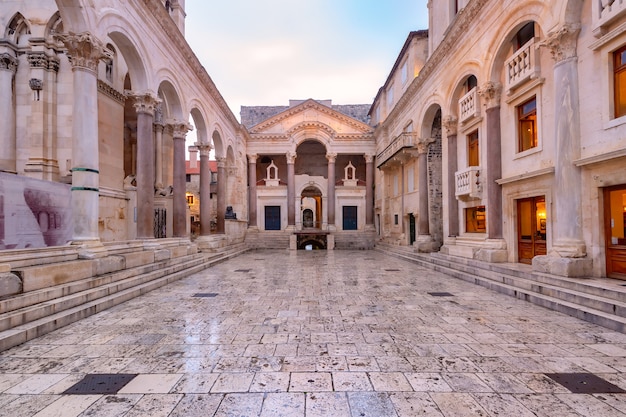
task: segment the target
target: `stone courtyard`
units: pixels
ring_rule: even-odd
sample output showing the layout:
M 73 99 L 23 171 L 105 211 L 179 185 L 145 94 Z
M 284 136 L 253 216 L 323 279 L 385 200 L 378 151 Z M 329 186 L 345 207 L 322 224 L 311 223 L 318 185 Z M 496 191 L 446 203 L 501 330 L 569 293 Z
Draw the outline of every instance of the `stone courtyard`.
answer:
M 259 251 L 247 253 L 0 354 L 0 416 L 151 416 L 374 416 L 626 416 L 626 336 L 373 251 Z M 99 382 L 80 384 L 90 378 L 101 378 Z

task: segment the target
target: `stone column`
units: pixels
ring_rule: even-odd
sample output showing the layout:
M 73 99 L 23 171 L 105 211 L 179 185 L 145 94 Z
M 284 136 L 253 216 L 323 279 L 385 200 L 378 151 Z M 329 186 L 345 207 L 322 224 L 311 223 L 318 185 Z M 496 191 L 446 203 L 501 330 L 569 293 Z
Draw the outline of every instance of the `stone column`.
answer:
M 453 117 L 449 116 L 443 120 L 443 124 L 447 134 L 447 192 L 446 196 L 448 204 L 448 211 L 447 215 L 448 221 L 448 238 L 456 238 L 459 234 L 459 217 L 458 202 L 456 198 L 456 178 L 455 174 L 458 169 L 457 150 L 457 119 Z
M 592 260 L 586 257 L 586 249 L 582 229 L 582 178 L 580 170 L 574 163 L 580 153 L 580 117 L 577 42 L 580 26 L 569 24 L 549 33 L 546 39 L 540 45 L 549 49 L 555 62 L 554 69 L 554 110 L 556 149 L 554 186 L 552 195 L 555 210 L 551 211 L 552 221 L 552 245 L 547 256 L 533 258 L 534 269 L 564 276 L 591 276 Z
M 366 154 L 364 156 L 366 164 L 366 193 L 365 197 L 366 201 L 365 207 L 366 213 L 366 227 L 373 229 L 374 227 L 374 212 L 373 208 L 374 204 L 374 155 Z
M 297 156 L 295 152 L 288 152 L 286 155 L 287 162 L 288 176 L 287 207 L 288 217 L 288 228 L 295 229 L 295 160 Z
M 16 137 L 15 108 L 13 104 L 13 79 L 17 69 L 18 61 L 14 55 L 5 52 L 0 54 L 0 91 L 4 92 L 0 97 L 0 114 L 3 115 L 4 125 L 0 130 L 0 171 L 16 173 Z
M 187 214 L 186 191 L 185 149 L 185 137 L 188 131 L 192 130 L 192 126 L 189 123 L 181 121 L 170 122 L 173 133 L 173 237 L 183 237 L 187 235 Z
M 136 101 L 134 104 L 137 114 L 137 154 L 136 161 L 137 171 L 136 175 L 137 193 L 137 239 L 147 239 L 154 238 L 154 211 L 155 157 L 153 133 L 153 123 L 154 113 L 156 106 L 161 100 L 151 92 L 137 93 L 131 92 L 127 94 Z
M 423 139 L 419 139 L 417 144 L 418 156 L 417 162 L 418 172 L 418 190 L 419 194 L 417 234 L 421 236 L 430 236 L 429 225 L 429 206 L 428 169 L 427 156 L 429 144 L 434 142 L 434 138 L 427 138 Z
M 196 142 L 195 145 L 198 149 L 200 154 L 200 223 L 200 236 L 210 236 L 211 212 L 210 190 L 211 180 L 211 173 L 209 163 L 209 156 L 211 148 L 209 143 Z
M 162 103 L 158 103 L 155 108 L 154 121 L 155 143 L 155 189 L 161 191 L 164 189 L 163 178 L 163 136 L 164 126 L 162 112 Z
M 73 77 L 72 158 L 72 185 L 71 189 L 73 217 L 73 232 L 72 239 L 74 244 L 82 244 L 100 246 L 98 223 L 99 215 L 99 162 L 97 84 L 97 68 L 100 58 L 105 57 L 105 48 L 102 42 L 87 32 L 76 34 L 71 32 L 67 34 L 56 35 L 65 45 L 71 58 Z
M 248 168 L 248 209 L 249 207 L 248 226 L 250 228 L 257 228 L 257 188 L 256 161 L 258 156 L 255 154 L 249 154 L 248 159 L 249 163 Z
M 502 177 L 501 158 L 501 142 L 500 103 L 502 87 L 499 83 L 489 81 L 479 88 L 478 92 L 486 108 L 486 138 L 484 142 L 486 151 L 486 165 L 480 177 L 487 194 L 486 217 L 487 239 L 482 249 L 477 252 L 476 257 L 487 262 L 506 262 L 508 258 L 506 243 L 503 238 L 503 230 L 502 191 L 501 186 L 496 181 Z
M 226 187 L 227 183 L 226 166 L 226 161 L 227 161 L 225 157 L 217 157 L 218 172 L 217 185 L 217 226 L 216 233 L 221 234 L 225 234 L 225 222 L 226 200 Z
M 328 188 L 327 192 L 328 198 L 327 202 L 328 208 L 328 226 L 329 230 L 335 230 L 336 226 L 335 221 L 335 188 L 336 178 L 335 165 L 337 154 L 335 153 L 327 153 L 326 157 L 328 161 Z

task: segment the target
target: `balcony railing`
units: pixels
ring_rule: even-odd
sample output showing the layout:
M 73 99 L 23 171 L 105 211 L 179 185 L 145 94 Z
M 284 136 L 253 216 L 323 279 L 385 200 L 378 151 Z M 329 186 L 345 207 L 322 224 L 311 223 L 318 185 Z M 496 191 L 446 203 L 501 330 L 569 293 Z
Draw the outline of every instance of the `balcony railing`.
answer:
M 456 189 L 455 194 L 457 198 L 463 200 L 471 198 L 480 198 L 482 189 L 482 184 L 480 180 L 480 167 L 472 166 L 455 173 L 456 183 Z
M 506 71 L 506 86 L 507 91 L 510 91 L 529 79 L 535 78 L 539 76 L 539 61 L 537 58 L 538 51 L 535 45 L 534 38 L 524 45 L 509 58 L 505 61 Z
M 459 100 L 459 119 L 461 123 L 463 123 L 474 117 L 478 116 L 480 111 L 480 107 L 478 101 L 477 87 L 474 87 L 466 94 Z
M 620 17 L 626 14 L 626 0 L 596 0 L 592 2 L 592 30 L 595 36 L 599 37 L 605 33 L 608 25 L 614 22 Z
M 378 154 L 376 158 L 378 167 L 382 166 L 386 162 L 398 152 L 404 148 L 410 148 L 414 147 L 417 141 L 417 133 L 412 133 L 404 132 L 397 136 L 383 151 Z

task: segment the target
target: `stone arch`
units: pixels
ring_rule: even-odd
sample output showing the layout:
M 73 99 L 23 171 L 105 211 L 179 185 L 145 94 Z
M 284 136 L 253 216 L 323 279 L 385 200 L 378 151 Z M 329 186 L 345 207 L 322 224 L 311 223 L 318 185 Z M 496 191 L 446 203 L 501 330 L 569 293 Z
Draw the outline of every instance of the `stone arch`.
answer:
M 19 46 L 27 46 L 28 40 L 31 34 L 31 29 L 28 20 L 18 11 L 10 20 L 5 30 L 5 34 L 4 38 L 11 40 L 14 43 Z
M 46 39 L 51 40 L 55 34 L 59 34 L 64 32 L 64 25 L 59 12 L 60 11 L 56 11 L 49 20 L 45 30 L 45 34 L 44 35 Z
M 194 106 L 190 112 L 190 116 L 193 120 L 193 124 L 195 127 L 195 135 L 197 139 L 197 142 L 205 144 L 210 143 L 208 135 L 206 123 L 206 119 L 201 111 L 198 107 Z
M 449 107 L 449 114 L 459 119 L 459 100 L 468 92 L 467 87 L 467 82 L 471 77 L 475 77 L 478 87 L 484 81 L 481 76 L 480 71 L 480 65 L 476 62 L 469 62 L 464 65 L 459 72 L 460 74 L 455 84 L 453 84 L 452 91 L 450 92 L 448 105 Z
M 307 174 L 311 176 L 327 176 L 327 162 L 326 155 L 328 152 L 328 146 L 321 141 L 313 138 L 309 138 L 300 142 L 295 149 L 296 155 L 297 155 L 294 168 L 296 175 Z
M 321 143 L 328 149 L 333 138 L 336 133 L 331 127 L 323 123 L 315 121 L 303 122 L 296 125 L 290 129 L 287 133 L 295 147 L 298 147 L 302 142 L 313 139 Z
M 216 124 L 213 129 L 212 135 L 211 136 L 211 140 L 213 144 L 213 149 L 215 150 L 215 154 L 216 158 L 226 157 L 226 152 L 223 141 L 220 127 Z
M 324 217 L 324 201 L 327 197 L 327 190 L 322 185 L 315 181 L 310 181 L 300 186 L 296 194 L 300 200 L 300 212 L 299 217 L 303 228 L 311 228 L 320 229 L 323 227 Z M 304 213 L 306 209 L 311 210 L 312 217 L 311 220 L 312 224 L 306 224 Z
M 92 20 L 91 22 L 93 6 L 85 5 L 84 6 L 85 0 L 56 0 L 56 2 L 59 12 L 64 23 L 64 30 L 78 33 L 91 30 L 95 25 Z
M 581 18 L 584 5 L 584 0 L 564 0 L 561 5 L 560 11 L 558 15 L 559 21 L 568 24 L 576 24 L 581 22 Z
M 182 121 L 183 119 L 183 111 L 180 98 L 180 95 L 176 87 L 168 80 L 165 80 L 160 83 L 157 94 L 162 100 L 162 108 L 163 116 L 166 120 L 171 119 Z

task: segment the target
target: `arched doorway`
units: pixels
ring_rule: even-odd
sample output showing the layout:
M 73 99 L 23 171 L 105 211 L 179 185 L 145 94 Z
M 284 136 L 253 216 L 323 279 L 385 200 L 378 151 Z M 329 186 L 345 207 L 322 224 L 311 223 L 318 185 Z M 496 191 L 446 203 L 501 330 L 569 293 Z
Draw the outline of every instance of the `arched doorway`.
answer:
M 309 228 L 320 229 L 322 228 L 322 192 L 315 186 L 310 185 L 304 189 L 301 194 L 301 220 L 303 229 Z

